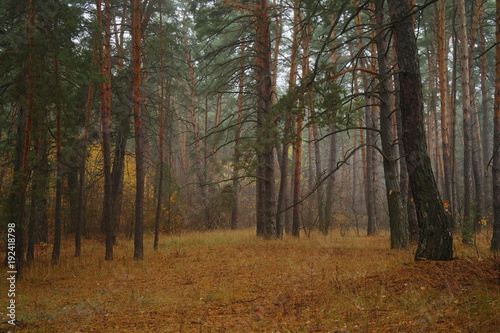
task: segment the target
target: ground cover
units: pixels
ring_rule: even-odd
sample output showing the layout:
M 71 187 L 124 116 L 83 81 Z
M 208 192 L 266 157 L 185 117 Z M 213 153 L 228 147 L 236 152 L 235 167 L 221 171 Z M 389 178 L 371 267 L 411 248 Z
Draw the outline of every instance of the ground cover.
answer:
M 16 295 L 18 324 L 15 328 L 6 323 L 6 302 L 0 309 L 3 320 L 0 331 L 35 332 L 500 332 L 500 269 L 490 257 L 486 240 L 478 240 L 476 247 L 455 244 L 456 260 L 445 262 L 413 262 L 413 250 L 389 250 L 389 238 L 385 235 L 373 237 L 342 236 L 335 232 L 327 236 L 316 234 L 298 239 L 289 238 L 268 241 L 256 238 L 251 230 L 181 234 L 174 236 L 163 236 L 157 253 L 152 250 L 152 237 L 146 237 L 145 261 L 133 261 L 132 240 L 120 240 L 115 249 L 115 261 L 104 261 L 104 246 L 96 240 L 86 240 L 81 258 L 73 258 L 72 240 L 65 241 L 60 265 L 50 266 L 50 246 L 37 248 L 39 258 L 27 269 L 26 280 L 18 282 Z M 2 295 L 6 295 L 7 283 L 1 283 Z

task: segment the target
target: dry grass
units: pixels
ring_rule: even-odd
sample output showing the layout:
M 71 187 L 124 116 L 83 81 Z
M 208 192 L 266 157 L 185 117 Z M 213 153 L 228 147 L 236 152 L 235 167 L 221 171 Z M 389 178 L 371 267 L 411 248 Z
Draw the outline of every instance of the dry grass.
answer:
M 26 280 L 18 283 L 18 332 L 500 332 L 500 309 L 498 275 L 483 243 L 474 248 L 456 245 L 457 260 L 449 262 L 413 262 L 413 251 L 389 250 L 389 239 L 385 236 L 372 237 L 338 236 L 338 232 L 328 236 L 313 235 L 309 238 L 266 241 L 255 237 L 252 230 L 186 234 L 162 238 L 158 253 L 152 251 L 152 238 L 146 238 L 146 260 L 137 262 L 132 260 L 132 241 L 122 240 L 115 249 L 115 261 L 105 262 L 103 245 L 94 241 L 86 241 L 82 258 L 72 258 L 72 242 L 66 242 L 60 266 L 50 267 L 49 249 L 40 249 L 40 258 L 28 269 Z M 1 329 L 9 330 L 9 325 L 2 324 Z M 6 284 L 2 283 L 2 296 Z

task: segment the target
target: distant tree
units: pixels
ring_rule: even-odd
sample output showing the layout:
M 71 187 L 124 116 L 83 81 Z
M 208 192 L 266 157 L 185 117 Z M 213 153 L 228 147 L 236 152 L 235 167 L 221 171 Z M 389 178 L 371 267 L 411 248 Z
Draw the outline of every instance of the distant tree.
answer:
M 432 170 L 430 158 L 427 152 L 427 147 L 423 121 L 423 107 L 422 84 L 415 35 L 411 18 L 411 13 L 407 0 L 388 0 L 398 67 L 400 98 L 399 104 L 402 114 L 403 137 L 410 185 L 416 206 L 420 232 L 418 246 L 415 256 L 415 260 L 451 260 L 453 256 L 453 239 L 448 226 L 448 220 L 442 204 L 440 196 Z

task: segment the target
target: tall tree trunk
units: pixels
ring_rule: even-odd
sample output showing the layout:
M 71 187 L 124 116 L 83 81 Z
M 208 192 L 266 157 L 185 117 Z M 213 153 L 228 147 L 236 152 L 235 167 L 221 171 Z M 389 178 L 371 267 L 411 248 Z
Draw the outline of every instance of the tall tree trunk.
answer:
M 61 111 L 61 106 L 57 104 L 56 109 L 56 173 L 56 189 L 55 198 L 54 241 L 52 256 L 52 264 L 54 265 L 59 262 L 61 248 L 62 226 L 62 189 L 63 185 L 62 162 L 62 144 Z M 58 67 L 58 59 L 55 60 L 56 76 L 56 80 L 59 80 Z
M 473 200 L 474 196 L 473 177 L 473 126 L 472 103 L 469 86 L 470 75 L 469 66 L 469 53 L 465 11 L 465 4 L 464 0 L 458 0 L 457 4 L 459 17 L 460 58 L 462 90 L 463 124 L 464 146 L 464 163 L 463 167 L 464 179 L 464 208 L 462 226 L 462 240 L 465 244 L 472 242 L 472 234 L 474 229 L 473 224 Z
M 206 175 L 206 157 L 204 153 L 202 138 L 200 136 L 196 114 L 197 106 L 197 80 L 195 70 L 190 51 L 190 47 L 187 36 L 187 32 L 184 32 L 183 39 L 184 45 L 186 49 L 185 54 L 189 69 L 190 81 L 190 108 L 191 125 L 194 138 L 195 153 L 196 159 L 195 164 L 196 170 L 196 174 L 202 202 L 202 207 L 205 219 L 205 225 L 207 229 L 212 229 L 215 227 L 212 218 L 209 204 L 207 180 Z
M 112 105 L 111 70 L 111 46 L 110 42 L 111 34 L 110 30 L 111 18 L 111 4 L 110 0 L 97 0 L 97 13 L 104 31 L 103 43 L 100 57 L 101 73 L 103 80 L 100 85 L 101 109 L 101 121 L 102 141 L 103 163 L 104 185 L 104 190 L 102 224 L 104 226 L 105 240 L 105 260 L 113 260 L 113 243 L 112 208 L 112 190 L 111 167 L 111 113 Z M 104 3 L 104 15 L 101 11 L 101 4 Z
M 159 24 L 160 64 L 160 100 L 158 110 L 159 121 L 158 128 L 158 183 L 156 203 L 154 240 L 154 251 L 158 250 L 159 242 L 160 223 L 162 218 L 162 206 L 164 187 L 163 189 L 164 177 L 164 142 L 165 126 L 164 103 L 169 103 L 169 95 L 165 101 L 165 83 L 164 74 L 165 70 L 164 65 L 163 31 L 163 23 L 162 6 L 160 2 L 159 17 Z
M 85 214 L 84 216 L 85 196 L 86 177 L 87 151 L 89 142 L 90 124 L 93 106 L 93 101 L 95 90 L 94 84 L 90 83 L 88 89 L 87 96 L 85 120 L 84 131 L 82 140 L 81 155 L 79 169 L 78 199 L 77 220 L 75 234 L 75 257 L 81 256 L 81 240 L 84 226 Z
M 485 19 L 480 28 L 480 50 L 481 54 L 480 58 L 481 64 L 480 68 L 481 70 L 480 76 L 481 86 L 481 101 L 482 129 L 481 129 L 483 153 L 483 165 L 487 166 L 490 160 L 492 151 L 491 142 L 490 118 L 489 101 L 490 97 L 487 83 L 488 77 L 488 71 L 486 47 L 486 41 L 484 29 L 485 23 Z M 487 187 L 485 187 L 489 198 L 491 198 L 491 193 Z
M 134 113 L 135 146 L 136 164 L 136 190 L 135 213 L 134 251 L 134 260 L 142 260 L 144 257 L 143 234 L 144 224 L 144 202 L 145 176 L 144 131 L 142 106 L 141 87 L 142 82 L 141 73 L 141 23 L 142 19 L 141 14 L 141 9 L 142 5 L 140 0 L 133 0 L 132 15 L 133 13 L 132 26 L 133 68 L 133 91 Z
M 25 113 L 24 107 L 19 107 L 17 115 L 17 126 L 16 145 L 12 179 L 12 183 L 9 192 L 7 208 L 7 227 L 13 229 L 13 233 L 9 230 L 8 244 L 10 252 L 12 245 L 15 251 L 15 263 L 6 257 L 6 261 L 8 265 L 9 271 L 16 271 L 16 278 L 22 280 L 24 277 L 24 255 L 25 245 L 24 241 L 25 231 L 25 212 L 26 186 L 28 179 L 28 158 L 31 127 L 31 121 L 29 118 L 29 114 Z M 32 92 L 28 90 L 28 110 L 33 110 Z M 28 73 L 28 89 L 31 88 L 30 82 L 33 78 Z M 27 72 L 31 72 L 29 68 Z
M 232 192 L 233 196 L 232 201 L 231 224 L 231 229 L 237 229 L 238 225 L 239 213 L 239 167 L 241 151 L 240 153 L 242 119 L 243 115 L 244 103 L 245 65 L 245 47 L 243 43 L 240 47 L 240 70 L 238 80 L 238 103 L 237 126 L 235 136 L 233 163 L 233 169 Z
M 260 0 L 257 4 L 256 13 L 256 39 L 255 43 L 256 59 L 255 73 L 257 86 L 257 141 L 256 145 L 257 155 L 257 178 L 256 182 L 257 194 L 257 235 L 267 238 L 275 237 L 275 223 L 274 154 L 274 121 L 271 117 L 272 96 L 271 53 L 270 28 L 269 10 L 267 0 Z
M 280 178 L 280 182 L 277 205 L 277 214 L 276 218 L 278 237 L 282 237 L 282 228 L 289 231 L 288 227 L 290 223 L 286 217 L 288 210 L 284 212 L 284 209 L 288 209 L 289 203 L 289 177 L 288 173 L 289 159 L 289 152 L 292 128 L 292 119 L 288 116 L 284 115 L 284 132 L 283 143 L 281 151 Z M 298 0 L 294 0 L 294 8 L 292 40 L 288 86 L 288 91 L 293 91 L 295 88 L 297 80 L 299 36 L 299 4 Z
M 422 87 L 416 42 L 408 4 L 406 0 L 388 0 L 390 15 L 393 22 L 392 27 L 399 71 L 400 105 L 402 112 L 404 143 L 406 154 L 409 180 L 416 206 L 420 232 L 418 246 L 415 256 L 415 260 L 451 260 L 453 256 L 453 239 L 449 229 L 447 219 L 432 171 L 430 159 L 427 153 L 426 141 L 423 123 L 423 108 Z
M 436 15 L 437 64 L 438 70 L 439 86 L 441 121 L 441 143 L 443 158 L 444 183 L 443 200 L 450 202 L 451 205 L 457 205 L 452 200 L 452 174 L 453 164 L 451 146 L 451 140 L 450 136 L 453 134 L 450 130 L 450 115 L 448 85 L 448 66 L 447 62 L 448 56 L 448 41 L 446 33 L 446 1 L 442 0 L 435 3 Z
M 388 43 L 384 37 L 383 32 L 385 24 L 383 0 L 376 0 L 375 5 L 375 16 L 377 31 L 375 39 L 377 50 L 377 55 L 379 71 L 379 76 L 378 78 L 380 90 L 379 94 L 380 100 L 380 132 L 383 155 L 383 159 L 384 175 L 386 187 L 386 194 L 388 205 L 391 242 L 391 248 L 396 249 L 404 249 L 408 247 L 408 225 L 403 210 L 399 180 L 397 157 L 393 127 L 393 121 L 391 96 L 389 87 L 390 73 L 387 56 L 388 48 Z
M 367 215 L 367 235 L 375 235 L 377 231 L 378 226 L 376 207 L 376 194 L 375 196 L 376 186 L 375 182 L 376 176 L 375 149 L 376 141 L 376 132 L 370 129 L 366 134 L 366 144 L 364 165 L 365 165 L 363 174 L 364 178 L 364 186 L 365 200 Z M 365 127 L 376 129 L 375 118 L 375 111 L 372 100 L 369 96 L 369 83 L 365 71 L 361 71 L 361 75 L 363 88 L 365 95 Z M 362 37 L 362 22 L 360 14 L 355 18 L 358 25 L 358 34 Z M 367 68 L 368 65 L 363 58 L 360 60 L 362 68 Z M 360 50 L 364 47 L 361 38 L 358 38 L 358 47 Z
M 500 250 L 500 153 L 499 149 L 500 145 L 500 2 L 496 1 L 496 25 L 495 29 L 496 35 L 496 55 L 495 78 L 495 89 L 494 112 L 494 130 L 493 145 L 494 149 L 493 154 L 493 204 L 494 214 L 493 235 L 490 248 L 498 257 Z
M 34 156 L 32 164 L 31 193 L 31 202 L 28 225 L 27 261 L 29 262 L 35 258 L 35 244 L 39 241 L 48 242 L 48 214 L 47 210 L 48 206 L 49 172 L 48 157 L 48 144 L 45 121 L 43 115 L 39 114 L 34 121 L 33 135 L 34 147 Z

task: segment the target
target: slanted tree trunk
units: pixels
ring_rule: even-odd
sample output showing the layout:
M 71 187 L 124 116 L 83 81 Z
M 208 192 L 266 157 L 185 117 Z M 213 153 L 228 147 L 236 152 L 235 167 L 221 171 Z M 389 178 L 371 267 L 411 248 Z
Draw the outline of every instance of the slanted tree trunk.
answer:
M 383 158 L 384 175 L 386 187 L 386 194 L 388 205 L 391 242 L 391 248 L 396 249 L 405 249 L 408 245 L 408 226 L 403 209 L 400 189 L 396 147 L 395 143 L 392 117 L 393 119 L 391 96 L 389 87 L 390 73 L 387 56 L 388 44 L 383 33 L 385 24 L 383 0 L 375 0 L 375 16 L 377 31 L 375 39 L 377 50 L 377 55 L 379 71 L 378 79 L 380 89 L 379 93 L 380 101 L 380 133 L 382 146 Z
M 399 71 L 400 107 L 402 111 L 402 122 L 409 180 L 415 202 L 419 224 L 419 238 L 418 247 L 415 256 L 415 260 L 451 260 L 453 256 L 453 239 L 448 226 L 447 217 L 442 204 L 432 170 L 431 163 L 427 150 L 426 140 L 423 121 L 423 108 L 422 87 L 416 42 L 413 26 L 409 14 L 410 10 L 406 0 L 388 0 L 390 16 L 393 23 L 392 27 Z
M 142 5 L 140 0 L 134 0 L 132 11 L 133 16 L 132 21 L 133 72 L 133 91 L 134 113 L 135 146 L 136 164 L 136 191 L 135 214 L 134 251 L 134 260 L 142 260 L 144 257 L 143 234 L 144 224 L 144 201 L 145 177 L 144 131 L 142 105 L 141 86 L 142 82 L 141 73 L 141 23 L 142 19 L 141 14 L 141 9 Z

